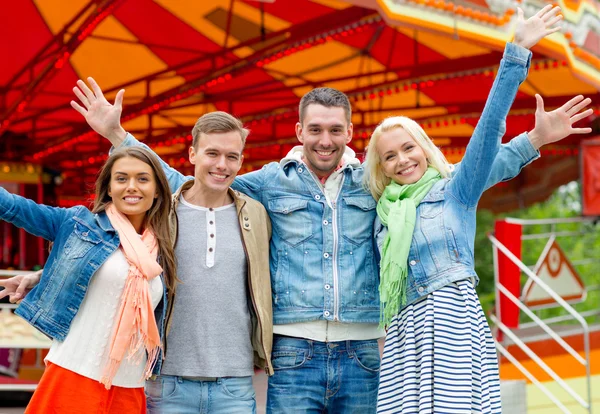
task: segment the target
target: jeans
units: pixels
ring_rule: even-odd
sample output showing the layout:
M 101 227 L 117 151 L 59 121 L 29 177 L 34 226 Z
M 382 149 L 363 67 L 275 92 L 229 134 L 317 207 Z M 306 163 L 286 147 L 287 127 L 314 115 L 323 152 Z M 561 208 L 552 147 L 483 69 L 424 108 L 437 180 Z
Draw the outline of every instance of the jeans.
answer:
M 206 381 L 192 380 L 176 376 L 162 375 L 152 379 L 148 380 L 145 387 L 146 391 L 148 413 L 164 414 L 185 414 L 189 413 L 200 414 L 256 414 L 255 392 L 252 383 L 252 377 L 227 377 L 219 378 L 215 381 Z
M 322 342 L 275 335 L 273 347 L 272 358 L 275 374 L 269 378 L 267 396 L 267 414 L 316 413 L 364 414 L 375 413 L 379 378 L 380 356 L 377 340 Z

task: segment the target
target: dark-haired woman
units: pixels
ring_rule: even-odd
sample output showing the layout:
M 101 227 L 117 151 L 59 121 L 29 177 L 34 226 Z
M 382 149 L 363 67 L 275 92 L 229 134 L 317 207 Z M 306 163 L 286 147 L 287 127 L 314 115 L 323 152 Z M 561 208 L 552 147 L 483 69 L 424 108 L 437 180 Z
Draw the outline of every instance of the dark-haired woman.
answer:
M 171 194 L 166 177 L 154 156 L 144 149 L 134 147 L 116 151 L 108 159 L 97 177 L 94 205 L 91 211 L 82 206 L 65 209 L 41 205 L 0 188 L 0 218 L 54 244 L 40 280 L 20 304 L 15 312 L 54 340 L 45 361 L 47 366 L 27 409 L 27 413 L 49 412 L 72 413 L 146 413 L 144 382 L 150 375 L 162 349 L 162 324 L 168 293 L 173 287 L 175 276 L 175 263 L 168 223 L 171 200 Z M 11 295 L 15 285 L 3 280 L 0 285 L 6 287 L 1 296 Z

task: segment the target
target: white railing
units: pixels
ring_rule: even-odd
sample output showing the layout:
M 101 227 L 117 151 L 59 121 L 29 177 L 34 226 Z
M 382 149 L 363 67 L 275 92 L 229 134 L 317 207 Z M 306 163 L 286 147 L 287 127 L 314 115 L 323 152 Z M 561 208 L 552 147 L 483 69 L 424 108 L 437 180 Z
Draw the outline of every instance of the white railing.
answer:
M 500 321 L 495 315 L 491 315 L 491 320 L 501 332 L 505 335 L 574 399 L 577 403 L 591 414 L 592 410 L 591 403 L 590 344 L 589 326 L 585 318 L 555 292 L 545 283 L 527 266 L 522 262 L 505 246 L 492 235 L 488 235 L 494 250 L 494 267 L 497 293 L 495 294 L 498 300 L 500 292 L 529 317 L 532 321 L 530 325 L 537 325 L 556 342 L 581 365 L 585 368 L 587 385 L 587 401 L 576 392 L 529 347 L 509 328 Z M 498 250 L 512 262 L 530 279 L 534 282 L 562 307 L 569 314 L 567 319 L 574 319 L 580 324 L 583 337 L 585 358 L 580 355 L 550 327 L 547 322 L 541 319 L 518 298 L 499 282 L 498 271 Z M 497 350 L 512 363 L 533 383 L 564 413 L 571 413 L 566 407 L 501 344 L 496 340 Z M 524 225 L 535 224 L 556 224 L 558 220 L 524 220 L 506 219 L 507 222 Z M 576 222 L 587 221 L 586 219 L 580 220 L 566 219 L 562 222 Z

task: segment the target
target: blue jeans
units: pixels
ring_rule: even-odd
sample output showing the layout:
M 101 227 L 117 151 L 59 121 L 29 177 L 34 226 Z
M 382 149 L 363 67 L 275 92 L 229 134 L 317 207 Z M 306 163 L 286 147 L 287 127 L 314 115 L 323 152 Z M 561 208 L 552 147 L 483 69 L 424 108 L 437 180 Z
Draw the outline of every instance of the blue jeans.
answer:
M 162 375 L 147 381 L 145 387 L 147 399 L 147 408 L 149 413 L 163 414 L 200 414 L 256 414 L 255 392 L 252 383 L 252 377 L 226 377 L 220 378 L 215 381 L 204 381 L 192 380 L 177 376 Z
M 375 413 L 379 378 L 380 356 L 377 340 L 326 342 L 322 342 L 275 335 L 272 356 L 275 373 L 269 378 L 267 396 L 267 414 L 316 413 L 364 414 Z

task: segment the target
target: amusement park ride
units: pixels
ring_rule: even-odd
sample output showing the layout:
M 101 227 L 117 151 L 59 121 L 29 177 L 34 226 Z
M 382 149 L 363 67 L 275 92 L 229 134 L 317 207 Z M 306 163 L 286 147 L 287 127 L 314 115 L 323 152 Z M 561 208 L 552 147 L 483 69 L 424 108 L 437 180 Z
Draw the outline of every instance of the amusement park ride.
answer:
M 90 130 L 69 104 L 76 81 L 93 75 L 111 100 L 119 89 L 126 89 L 123 115 L 124 127 L 159 153 L 170 164 L 188 175 L 193 171 L 186 154 L 192 126 L 200 115 L 213 110 L 225 110 L 241 118 L 251 131 L 245 150 L 243 173 L 283 157 L 297 143 L 294 132 L 299 98 L 313 87 L 328 86 L 343 90 L 352 100 L 354 135 L 350 145 L 360 156 L 374 127 L 386 116 L 402 114 L 418 121 L 452 163 L 460 160 L 482 110 L 505 44 L 511 38 L 518 6 L 529 15 L 546 2 L 529 0 L 177 0 L 24 0 L 7 3 L 0 14 L 0 37 L 12 40 L 0 43 L 0 94 L 0 186 L 40 202 L 65 207 L 89 203 L 95 175 L 106 158 L 109 144 Z M 560 230 L 565 220 L 551 217 L 541 223 L 507 219 L 499 223 L 490 239 L 496 257 L 497 310 L 490 318 L 497 330 L 503 378 L 557 384 L 569 394 L 562 400 L 550 385 L 539 399 L 564 412 L 579 412 L 567 400 L 589 413 L 600 397 L 600 334 L 598 312 L 583 316 L 575 311 L 572 302 L 587 300 L 597 288 L 578 277 L 578 266 L 600 258 L 600 252 L 590 252 L 590 257 L 573 259 L 560 249 L 561 237 L 580 237 L 600 215 L 600 138 L 593 138 L 600 133 L 600 3 L 596 0 L 558 0 L 564 15 L 563 29 L 536 45 L 528 78 L 520 89 L 507 120 L 505 142 L 534 126 L 535 94 L 542 94 L 548 110 L 579 93 L 591 97 L 595 113 L 577 126 L 593 126 L 595 133 L 583 139 L 572 137 L 542 149 L 542 157 L 509 182 L 502 183 L 487 191 L 479 206 L 497 212 L 512 211 L 545 199 L 561 185 L 582 178 L 583 214 L 580 230 Z M 0 225 L 0 268 L 27 269 L 45 263 L 46 244 L 4 223 Z M 524 265 L 519 254 L 529 240 L 550 240 L 537 266 Z M 547 322 L 536 316 L 538 307 L 561 306 L 566 316 Z M 42 366 L 39 352 L 22 377 L 33 378 Z M 0 384 L 0 389 L 33 389 L 33 384 Z M 571 358 L 566 371 L 558 361 L 564 354 Z M 45 338 L 31 337 L 36 346 L 47 347 Z M 529 396 L 530 412 L 551 412 L 533 407 Z M 0 348 L 10 340 L 0 334 Z M 578 377 L 583 385 L 574 386 L 571 377 Z

